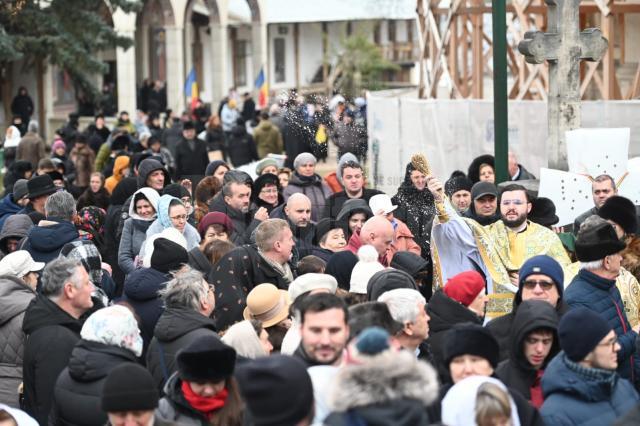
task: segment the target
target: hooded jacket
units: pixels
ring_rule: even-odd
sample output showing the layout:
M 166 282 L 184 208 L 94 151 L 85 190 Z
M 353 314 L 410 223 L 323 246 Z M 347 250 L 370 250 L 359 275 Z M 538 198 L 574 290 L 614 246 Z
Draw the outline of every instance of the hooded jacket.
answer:
M 47 263 L 58 257 L 59 254 L 64 245 L 79 238 L 79 234 L 73 223 L 67 221 L 50 218 L 42 221 L 37 226 L 33 227 L 21 245 L 21 249 L 28 251 L 31 255 L 34 261 Z
M 311 203 L 311 220 L 316 223 L 322 216 L 326 209 L 327 199 L 331 196 L 332 192 L 328 186 L 318 174 L 308 177 L 303 177 L 299 175 L 297 171 L 293 171 L 288 186 L 284 189 L 283 194 L 286 202 L 293 193 L 302 193 L 310 199 Z
M 131 273 L 136 267 L 134 260 L 139 253 L 146 238 L 146 232 L 153 221 L 156 217 L 156 215 L 149 219 L 145 219 L 138 215 L 135 210 L 135 203 L 131 202 L 129 208 L 129 216 L 125 221 L 118 251 L 118 263 L 120 267 L 125 274 Z M 152 188 L 146 187 L 140 189 L 134 193 L 133 200 L 135 200 L 137 194 L 142 194 L 157 211 L 158 206 L 159 194 Z
M 135 270 L 127 276 L 124 285 L 123 300 L 130 304 L 139 318 L 140 322 L 140 329 L 145 349 L 153 336 L 153 331 L 160 316 L 163 310 L 163 303 L 157 292 L 162 289 L 171 277 L 160 272 L 152 268 L 141 268 Z
M 138 188 L 142 188 L 148 186 L 146 182 L 147 182 L 148 176 L 154 171 L 158 170 L 162 170 L 165 176 L 164 185 L 167 186 L 171 181 L 167 171 L 159 161 L 152 158 L 149 158 L 142 161 L 139 166 L 138 171 L 137 184 L 138 182 Z
M 24 208 L 14 202 L 12 192 L 4 197 L 0 201 L 0 229 L 2 229 L 3 224 L 10 216 L 15 214 Z
M 559 343 L 557 334 L 558 316 L 554 308 L 548 302 L 532 300 L 523 303 L 519 306 L 512 325 L 510 342 L 511 348 L 509 359 L 499 364 L 496 374 L 501 381 L 510 388 L 515 389 L 531 402 L 531 386 L 540 386 L 536 371 L 531 365 L 526 358 L 524 351 L 525 340 L 530 333 L 541 328 L 553 331 L 553 341 L 551 349 L 542 366 L 542 370 L 546 369 L 547 364 L 559 352 Z
M 28 305 L 35 296 L 35 292 L 21 280 L 13 276 L 0 276 L 0 402 L 13 407 L 19 406 L 17 389 L 22 381 L 23 373 L 23 360 L 25 340 L 25 335 L 22 329 L 24 316 Z
M 257 149 L 258 158 L 265 158 L 269 153 L 280 154 L 283 152 L 284 148 L 282 136 L 280 130 L 268 120 L 261 120 L 257 127 L 254 130 L 254 138 Z
M 406 167 L 405 177 L 396 194 L 391 200 L 393 204 L 398 206 L 393 215 L 405 223 L 413 235 L 415 242 L 420 246 L 424 257 L 430 253 L 430 237 L 433 219 L 436 214 L 435 202 L 431 193 L 426 187 L 424 190 L 418 190 L 411 181 L 411 173 L 415 169 L 410 162 Z
M 28 338 L 25 345 L 23 367 L 23 375 L 25 410 L 42 425 L 46 424 L 51 406 L 53 392 L 56 380 L 59 374 L 67 365 L 73 349 L 75 345 L 80 338 L 81 322 L 71 316 L 52 301 L 41 295 L 37 295 L 30 303 L 25 313 L 22 329 Z
M 333 389 L 329 402 L 334 411 L 325 420 L 325 424 L 331 426 L 344 426 L 356 424 L 377 425 L 419 426 L 431 424 L 426 407 L 438 397 L 438 384 L 436 372 L 430 365 L 417 360 L 414 355 L 407 352 L 395 352 L 387 350 L 361 365 L 349 365 L 342 367 L 335 378 Z
M 479 223 L 479 224 L 484 226 L 492 224 L 496 222 L 501 219 L 500 212 L 496 209 L 496 213 L 490 216 L 481 216 L 476 213 L 473 199 L 469 207 L 461 216 L 472 219 Z
M 108 420 L 106 412 L 102 411 L 101 404 L 103 386 L 107 376 L 115 367 L 127 362 L 136 363 L 136 356 L 130 351 L 123 348 L 85 340 L 78 341 L 72 352 L 68 367 L 63 370 L 57 380 L 53 396 L 54 400 L 48 423 L 56 426 L 71 425 L 91 425 L 100 426 L 105 424 Z
M 433 295 L 427 306 L 427 312 L 430 318 L 429 325 L 429 337 L 427 341 L 431 349 L 434 360 L 434 364 L 439 371 L 441 379 L 449 376 L 448 367 L 444 365 L 443 357 L 444 339 L 446 332 L 456 324 L 465 323 L 470 323 L 482 325 L 482 319 L 469 309 L 457 301 L 450 298 L 444 293 L 442 289 L 438 289 Z
M 541 415 L 547 425 L 569 425 L 594 426 L 611 425 L 618 418 L 630 411 L 640 400 L 636 391 L 628 381 L 622 378 L 614 371 L 586 368 L 569 360 L 561 351 L 549 364 L 542 379 L 542 385 L 545 401 L 541 409 Z
M 157 205 L 157 218 L 148 228 L 146 232 L 146 237 L 149 238 L 161 232 L 165 229 L 169 228 L 173 226 L 169 214 L 170 202 L 178 199 L 169 195 L 164 195 L 159 198 Z M 201 238 L 199 233 L 192 225 L 187 222 L 182 233 L 187 243 L 187 251 L 199 246 Z M 145 245 L 140 248 L 139 256 L 144 258 L 145 250 Z
M 104 185 L 110 195 L 111 194 L 119 182 L 123 179 L 124 175 L 124 171 L 129 167 L 130 162 L 130 158 L 126 155 L 119 155 L 115 160 L 113 168 L 113 175 L 106 179 Z
M 146 364 L 154 379 L 159 391 L 163 389 L 165 382 L 173 373 L 177 371 L 176 356 L 179 350 L 188 346 L 194 341 L 206 336 L 217 336 L 213 320 L 192 309 L 184 308 L 167 308 L 162 314 L 157 322 L 154 332 L 154 336 L 149 346 L 146 357 Z
M 0 250 L 7 254 L 6 246 L 7 240 L 9 238 L 16 238 L 20 240 L 28 235 L 29 231 L 34 227 L 33 223 L 28 215 L 22 214 L 14 214 L 7 218 L 2 227 L 2 231 L 0 233 Z
M 222 191 L 214 197 L 209 206 L 209 212 L 221 212 L 227 215 L 231 220 L 234 227 L 234 231 L 231 236 L 231 241 L 237 246 L 251 243 L 251 235 L 260 223 L 260 221 L 256 220 L 254 217 L 255 212 L 251 211 L 251 210 L 246 214 L 230 206 L 224 201 L 224 197 Z

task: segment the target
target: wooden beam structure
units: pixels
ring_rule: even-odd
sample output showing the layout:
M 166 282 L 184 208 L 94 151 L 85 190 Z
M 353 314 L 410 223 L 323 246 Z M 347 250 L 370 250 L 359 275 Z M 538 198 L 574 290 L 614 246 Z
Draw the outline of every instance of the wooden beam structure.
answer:
M 491 15 L 491 3 L 486 0 L 451 0 L 450 7 L 441 7 L 442 2 L 438 0 L 417 0 L 417 26 L 419 33 L 419 98 L 469 98 L 482 99 L 486 93 L 484 86 L 485 78 L 492 76 L 492 41 L 485 24 Z M 581 65 L 580 92 L 582 99 L 599 99 L 603 100 L 632 99 L 640 97 L 640 62 L 633 81 L 626 83 L 623 93 L 615 68 L 625 63 L 625 15 L 631 13 L 640 14 L 640 0 L 589 0 L 580 3 L 581 24 L 591 27 L 598 27 L 609 43 L 607 53 L 601 61 Z M 547 64 L 528 64 L 517 50 L 517 46 L 527 31 L 536 30 L 547 31 L 547 7 L 544 0 L 511 0 L 507 5 L 507 48 L 509 75 L 509 98 L 520 100 L 546 100 L 549 89 L 549 73 Z

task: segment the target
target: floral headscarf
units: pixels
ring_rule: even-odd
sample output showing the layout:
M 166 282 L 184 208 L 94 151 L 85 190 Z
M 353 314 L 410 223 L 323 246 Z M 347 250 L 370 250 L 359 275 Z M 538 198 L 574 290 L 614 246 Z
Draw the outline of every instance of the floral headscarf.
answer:
M 137 322 L 132 312 L 127 307 L 119 305 L 114 305 L 99 310 L 93 313 L 85 322 L 81 330 L 81 338 L 85 340 L 123 348 L 133 352 L 138 358 L 142 353 L 143 341 L 141 337 Z

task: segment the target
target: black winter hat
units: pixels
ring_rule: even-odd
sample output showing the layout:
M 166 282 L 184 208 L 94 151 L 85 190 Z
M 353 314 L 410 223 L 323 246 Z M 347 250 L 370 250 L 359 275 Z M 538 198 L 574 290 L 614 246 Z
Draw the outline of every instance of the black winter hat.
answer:
M 30 179 L 27 184 L 28 192 L 28 198 L 33 199 L 43 195 L 48 195 L 52 194 L 57 191 L 52 179 L 49 175 L 45 174 L 43 175 L 35 176 Z
M 127 150 L 131 141 L 131 140 L 128 134 L 121 134 L 112 140 L 111 145 L 111 149 L 112 151 L 116 151 Z
M 621 196 L 613 196 L 608 199 L 605 202 L 598 211 L 598 215 L 604 219 L 613 221 L 618 225 L 623 228 L 626 234 L 637 234 L 638 230 L 638 219 L 635 206 L 631 200 Z
M 259 358 L 238 368 L 236 376 L 240 386 L 240 390 L 248 406 L 253 422 L 256 426 L 294 426 L 312 413 L 314 399 L 312 382 L 304 364 L 299 359 L 284 355 L 275 355 L 273 356 Z
M 187 189 L 182 185 L 177 183 L 173 183 L 168 185 L 163 188 L 162 195 L 170 195 L 176 198 L 181 199 L 184 197 L 191 197 L 191 195 Z
M 450 178 L 450 179 L 446 181 L 444 190 L 446 195 L 450 197 L 455 193 L 462 190 L 465 190 L 470 192 L 473 185 L 472 181 L 464 175 L 460 176 L 454 176 Z
M 342 229 L 346 238 L 348 234 L 345 224 L 343 222 L 328 218 L 324 218 L 317 222 L 315 229 L 315 237 L 317 244 L 321 240 L 323 236 L 333 229 Z
M 126 362 L 113 369 L 108 375 L 104 383 L 102 391 L 102 411 L 107 412 L 144 411 L 154 410 L 158 405 L 159 396 L 156 385 L 151 375 L 148 370 L 138 364 Z
M 428 271 L 429 266 L 429 262 L 420 256 L 419 256 L 414 253 L 406 251 L 398 251 L 393 256 L 390 265 L 393 268 L 404 271 L 413 277 L 417 277 L 421 272 Z
M 467 175 L 470 180 L 474 183 L 480 181 L 480 166 L 483 164 L 487 164 L 495 168 L 495 163 L 493 155 L 482 155 L 475 158 L 470 165 L 468 171 Z
M 443 360 L 447 370 L 450 363 L 453 358 L 467 354 L 479 356 L 487 360 L 495 370 L 499 362 L 499 347 L 498 343 L 492 334 L 485 328 L 476 324 L 465 323 L 455 325 L 444 335 Z
M 183 122 L 183 127 L 182 125 L 183 130 L 192 130 L 196 128 L 194 123 L 190 120 Z
M 589 229 L 581 229 L 578 234 L 575 244 L 575 251 L 577 258 L 580 262 L 587 262 L 600 260 L 610 255 L 620 252 L 626 247 L 625 243 L 618 239 L 617 235 L 612 225 L 607 222 L 602 222 Z
M 335 253 L 330 257 L 325 269 L 325 273 L 334 277 L 338 283 L 338 287 L 349 292 L 352 271 L 354 267 L 358 262 L 358 257 L 350 251 L 346 250 Z
M 404 288 L 418 290 L 418 288 L 413 277 L 406 272 L 401 270 L 391 269 L 384 269 L 374 274 L 370 279 L 367 286 L 367 301 L 377 301 L 378 297 L 384 293 L 393 289 Z
M 345 201 L 341 209 L 336 218 L 336 220 L 348 222 L 349 217 L 356 213 L 365 213 L 367 219 L 373 216 L 371 209 L 366 201 L 362 199 L 350 199 Z
M 496 197 L 498 196 L 498 191 L 496 186 L 492 183 L 482 181 L 484 182 L 476 182 L 473 186 L 471 192 L 471 196 L 473 201 L 475 201 L 483 196 L 488 195 L 492 195 Z
M 537 197 L 532 202 L 532 208 L 527 217 L 530 221 L 546 227 L 549 227 L 558 223 L 560 218 L 556 214 L 556 207 L 552 200 L 544 197 Z
M 231 347 L 223 343 L 218 337 L 209 335 L 198 338 L 184 349 L 179 351 L 176 358 L 178 370 L 178 375 L 182 381 L 188 381 L 197 382 L 208 381 L 217 382 L 225 379 L 229 377 L 233 374 L 236 360 L 236 351 Z
M 569 359 L 575 362 L 583 360 L 600 342 L 612 329 L 605 319 L 596 312 L 584 307 L 578 307 L 572 309 L 562 317 L 559 324 L 558 331 L 560 345 L 563 350 Z
M 172 271 L 180 269 L 183 264 L 188 264 L 188 253 L 184 247 L 166 238 L 157 238 L 153 243 L 154 248 L 151 257 L 150 264 L 151 268 L 166 274 Z

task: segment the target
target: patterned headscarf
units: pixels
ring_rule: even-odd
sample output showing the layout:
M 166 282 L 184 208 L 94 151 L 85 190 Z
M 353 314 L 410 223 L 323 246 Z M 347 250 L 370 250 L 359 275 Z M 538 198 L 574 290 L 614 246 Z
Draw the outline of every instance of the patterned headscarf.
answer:
M 85 239 L 94 240 L 96 237 L 101 238 L 104 234 L 104 227 L 106 216 L 105 210 L 101 208 L 93 206 L 89 206 L 81 209 L 78 214 L 78 230 L 84 231 L 88 234 Z
M 133 352 L 138 358 L 142 353 L 143 341 L 141 337 L 137 322 L 133 314 L 127 307 L 119 305 L 115 305 L 98 310 L 93 313 L 85 322 L 81 330 L 81 338 L 85 340 L 123 348 Z

